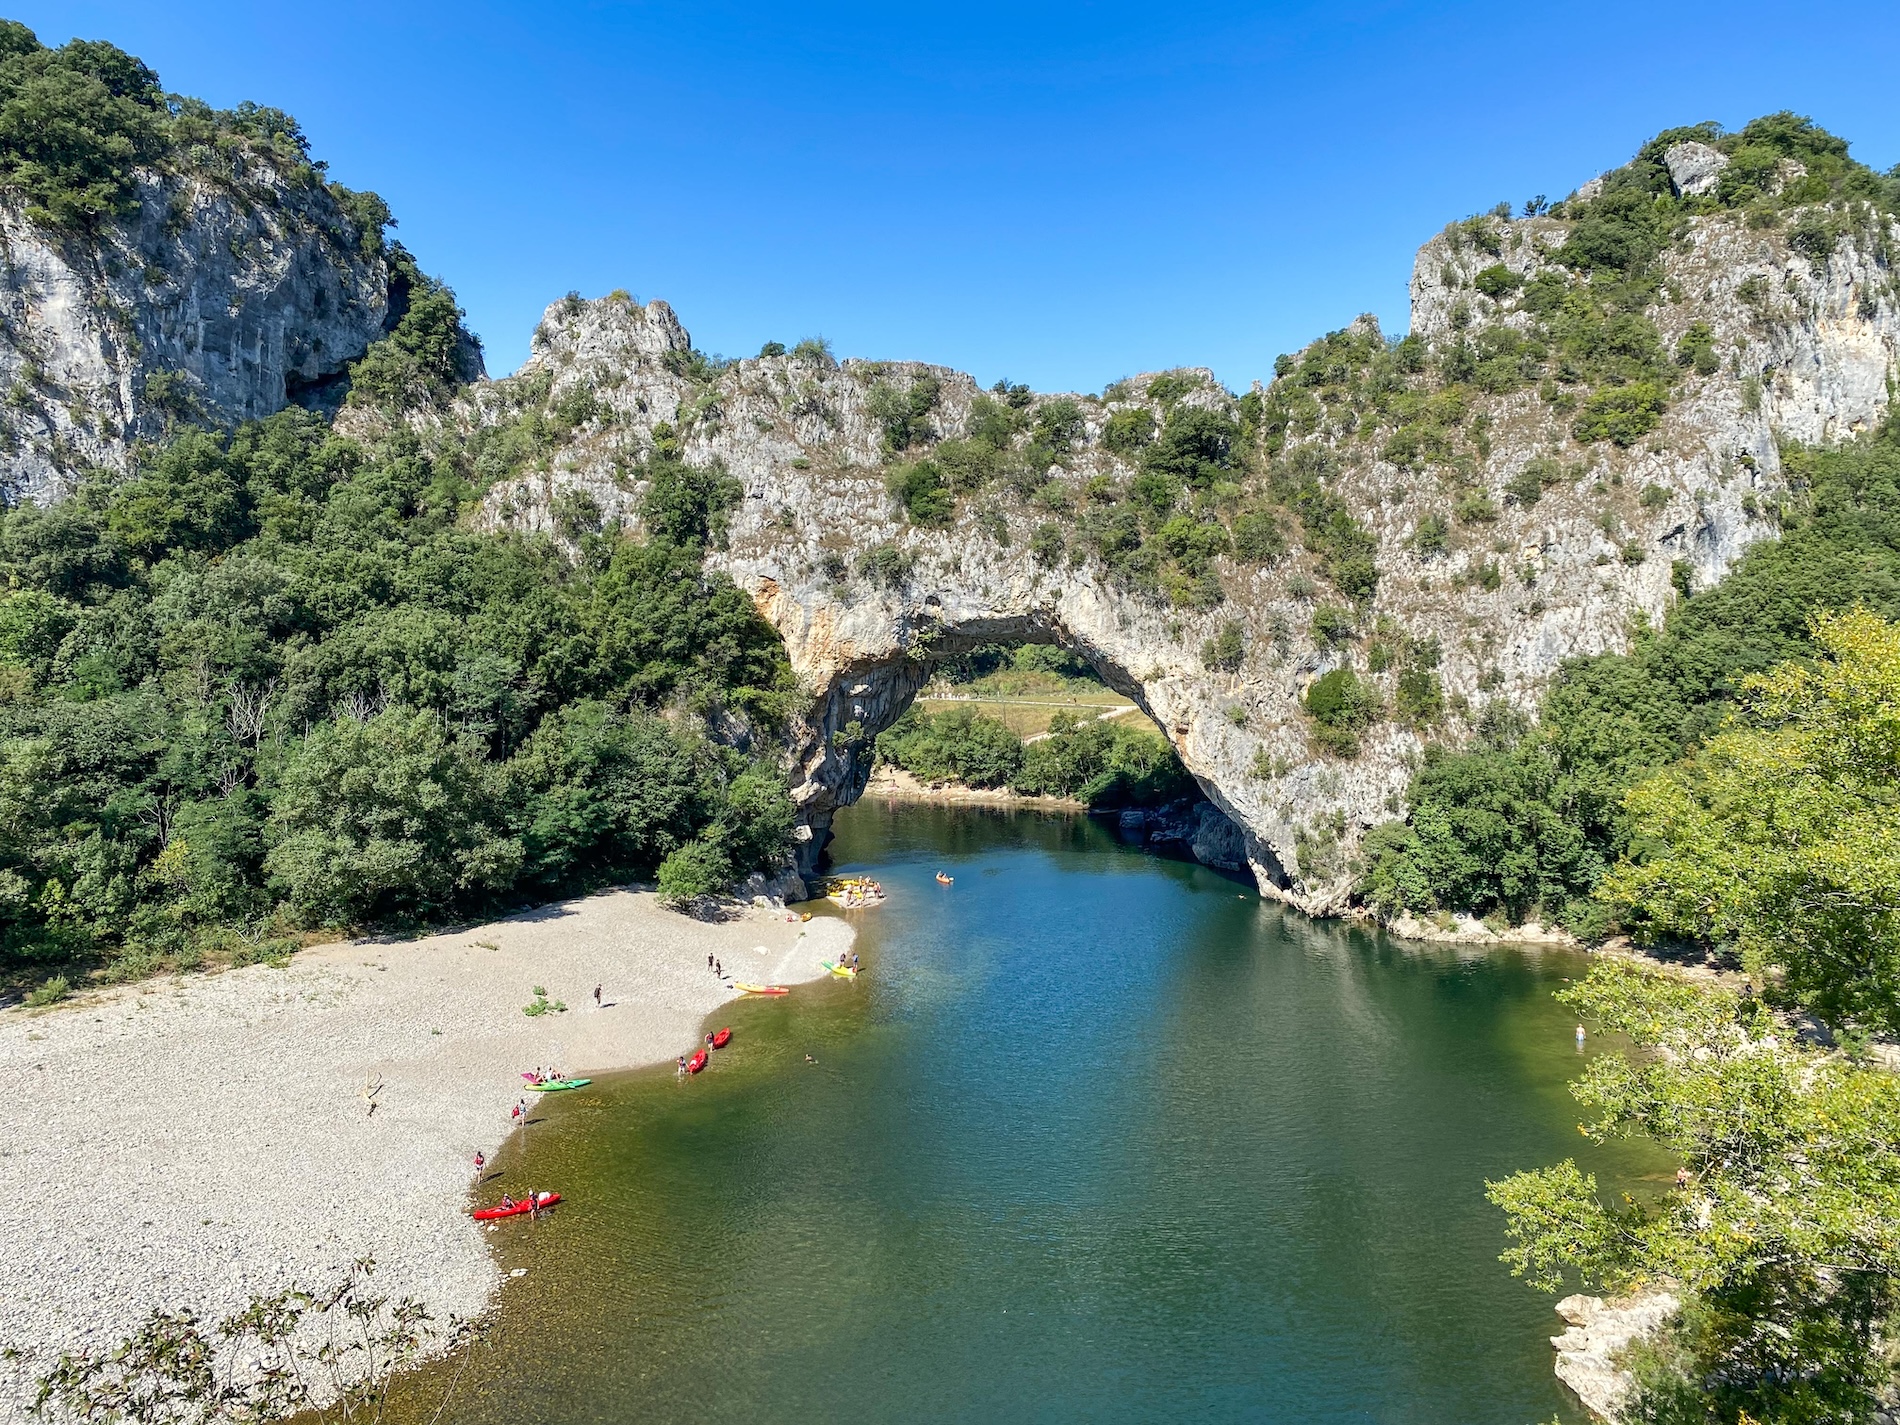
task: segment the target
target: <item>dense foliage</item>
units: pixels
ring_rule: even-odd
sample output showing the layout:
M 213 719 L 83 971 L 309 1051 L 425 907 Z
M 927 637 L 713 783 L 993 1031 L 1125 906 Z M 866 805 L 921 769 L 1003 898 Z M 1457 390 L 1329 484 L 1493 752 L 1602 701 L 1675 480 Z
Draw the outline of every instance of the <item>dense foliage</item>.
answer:
M 1788 664 L 1745 681 L 1742 715 L 1687 761 L 1643 782 L 1625 800 L 1643 854 L 1611 873 L 1600 893 L 1630 908 L 1639 930 L 1736 945 L 1754 975 L 1773 977 L 1776 997 L 1835 1024 L 1900 1035 L 1900 628 L 1861 609 L 1816 619 L 1817 664 Z
M 635 540 L 611 530 L 583 536 L 578 563 L 549 541 L 474 532 L 459 518 L 472 495 L 463 448 L 424 449 L 406 434 L 369 449 L 334 435 L 320 418 L 294 409 L 226 436 L 187 428 L 125 480 L 93 479 L 60 505 L 0 512 L 0 952 L 10 967 L 100 956 L 127 973 L 159 963 L 272 953 L 297 931 L 464 914 L 651 870 L 683 846 L 720 881 L 776 859 L 790 831 L 791 811 L 776 767 L 730 750 L 746 729 L 781 720 L 792 683 L 781 644 L 734 585 L 702 572 L 703 545 L 731 482 L 687 468 L 664 445 L 649 465 L 653 533 Z M 717 744 L 701 730 L 714 717 L 725 731 Z
M 164 94 L 152 69 L 109 43 L 76 39 L 56 49 L 44 47 L 30 29 L 14 21 L 0 20 L 0 182 L 22 195 L 34 220 L 56 227 L 84 227 L 125 214 L 136 202 L 136 170 L 172 167 L 225 183 L 240 183 L 254 161 L 294 188 L 321 185 L 324 165 L 311 159 L 307 141 L 293 118 L 279 110 L 246 103 L 231 111 L 215 110 L 201 101 Z M 390 214 L 378 198 L 330 186 L 356 230 L 355 241 L 379 250 Z
M 1649 1138 L 1680 1156 L 1684 1170 L 1662 1200 L 1605 1203 L 1595 1180 L 1570 1161 L 1489 1184 L 1515 1242 L 1504 1258 L 1539 1285 L 1557 1291 L 1570 1273 L 1613 1290 L 1666 1282 L 1682 1299 L 1681 1313 L 1631 1355 L 1639 1390 L 1623 1418 L 1656 1422 L 1865 1421 L 1898 1384 L 1890 1345 L 1900 1312 L 1900 1076 L 1855 1061 L 1868 1031 L 1900 1028 L 1900 822 L 1900 625 L 1857 610 L 1815 619 L 1816 659 L 1784 663 L 1747 681 L 1743 706 L 1692 760 L 1647 778 L 1625 799 L 1637 831 L 1635 859 L 1621 863 L 1601 891 L 1650 925 L 1740 944 L 1751 978 L 1741 993 L 1617 961 L 1601 964 L 1558 998 L 1632 1046 L 1596 1057 L 1572 1092 L 1599 1115 L 1586 1135 Z M 1779 1014 L 1786 1009 L 1816 1016 L 1849 1052 L 1823 1054 Z
M 1882 1341 L 1894 1328 L 1900 1288 L 1900 1076 L 1822 1054 L 1788 1034 L 1755 998 L 1611 960 L 1557 997 L 1605 1031 L 1622 1035 L 1637 1053 L 1611 1052 L 1596 1056 L 1572 1092 L 1597 1116 L 1583 1131 L 1593 1139 L 1644 1137 L 1680 1157 L 1686 1176 L 1657 1201 L 1605 1203 L 1595 1178 L 1570 1161 L 1489 1184 L 1491 1199 L 1507 1213 L 1513 1269 L 1553 1292 L 1573 1276 L 1613 1291 L 1668 1282 L 1684 1303 L 1678 1319 L 1632 1354 L 1639 1389 L 1621 1418 L 1663 1425 L 1863 1421 L 1896 1381 Z
M 1479 741 L 1467 750 L 1430 749 L 1412 784 L 1409 820 L 1380 828 L 1368 838 L 1362 894 L 1383 912 L 1452 909 L 1524 917 L 1538 911 L 1588 933 L 1601 933 L 1613 922 L 1589 893 L 1633 844 L 1625 794 L 1640 780 L 1707 741 L 1733 706 L 1739 679 L 1817 651 L 1810 625 L 1812 613 L 1860 605 L 1891 618 L 1900 614 L 1900 428 L 1891 425 L 1876 435 L 1828 450 L 1786 449 L 1782 457 L 1799 498 L 1783 513 L 1783 537 L 1753 546 L 1722 582 L 1679 603 L 1661 632 L 1641 632 L 1632 653 L 1577 660 L 1565 666 L 1546 695 L 1535 730 L 1498 708 L 1481 717 Z
M 963 707 L 930 716 L 914 706 L 875 743 L 879 759 L 931 782 L 953 781 L 979 788 L 1005 787 L 1022 794 L 1070 798 L 1100 809 L 1161 804 L 1194 793 L 1194 784 L 1165 740 L 1153 732 L 1077 714 L 1058 713 L 1045 738 L 1026 744 L 1004 724 Z

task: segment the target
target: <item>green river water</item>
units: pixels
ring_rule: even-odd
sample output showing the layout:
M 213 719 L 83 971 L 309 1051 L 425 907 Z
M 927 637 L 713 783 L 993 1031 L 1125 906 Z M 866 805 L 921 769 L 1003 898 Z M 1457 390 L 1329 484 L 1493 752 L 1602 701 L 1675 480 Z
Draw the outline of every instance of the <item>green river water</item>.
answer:
M 447 1418 L 487 1425 L 575 1425 L 717 1416 L 740 1421 L 1358 1421 L 1521 1425 L 1582 1417 L 1551 1373 L 1552 1305 L 1500 1265 L 1501 1217 L 1483 1200 L 1482 1180 L 1570 1155 L 1626 1184 L 1667 1170 L 1651 1157 L 1590 1150 L 1565 1087 L 1582 1058 L 1552 990 L 1581 967 L 1569 953 L 1426 949 L 1290 914 L 1210 870 L 1134 852 L 1086 817 L 864 804 L 837 818 L 836 867 L 873 870 L 892 894 L 883 908 L 855 914 L 867 974 L 723 1011 L 736 1036 L 705 1076 L 680 1085 L 670 1067 L 610 1077 L 541 1107 L 526 1139 L 502 1154 L 499 1187 L 557 1187 L 569 1202 L 543 1223 L 510 1222 L 492 1237 L 510 1280 L 494 1330 L 468 1363 Z

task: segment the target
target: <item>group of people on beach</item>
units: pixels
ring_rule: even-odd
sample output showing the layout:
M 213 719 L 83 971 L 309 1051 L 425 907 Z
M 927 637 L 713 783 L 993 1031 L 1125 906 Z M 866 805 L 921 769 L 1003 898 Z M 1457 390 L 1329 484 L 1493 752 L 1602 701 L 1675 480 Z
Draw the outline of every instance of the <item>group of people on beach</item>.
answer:
M 565 1072 L 552 1068 L 544 1070 L 537 1066 L 530 1075 L 526 1075 L 530 1082 L 538 1084 L 564 1081 L 567 1076 Z
M 863 908 L 881 903 L 886 896 L 881 884 L 869 878 L 856 878 L 842 881 L 828 897 L 845 908 Z

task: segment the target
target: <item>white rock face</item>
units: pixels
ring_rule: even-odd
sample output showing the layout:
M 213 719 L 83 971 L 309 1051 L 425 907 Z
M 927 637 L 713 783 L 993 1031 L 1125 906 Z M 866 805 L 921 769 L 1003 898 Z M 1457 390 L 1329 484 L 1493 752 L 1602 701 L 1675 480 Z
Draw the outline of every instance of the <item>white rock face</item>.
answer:
M 0 498 L 46 500 L 64 494 L 82 467 L 125 470 L 133 443 L 163 434 L 168 411 L 223 425 L 270 415 L 300 395 L 311 398 L 384 331 L 390 277 L 383 257 L 361 252 L 358 232 L 324 188 L 291 186 L 255 162 L 240 185 L 172 175 L 141 177 L 137 214 L 94 238 L 78 239 L 48 230 L 26 218 L 20 200 L 0 198 L 0 242 L 6 264 L 0 297 Z
M 1729 161 L 1726 155 L 1706 144 L 1690 141 L 1671 146 L 1664 154 L 1664 163 L 1669 172 L 1673 187 L 1679 196 L 1700 196 L 1712 191 Z
M 813 702 L 793 741 L 808 870 L 836 808 L 857 798 L 870 771 L 870 739 L 904 711 L 939 658 L 985 641 L 1052 641 L 1074 649 L 1155 720 L 1212 802 L 1237 824 L 1261 888 L 1315 913 L 1344 907 L 1361 833 L 1399 813 L 1423 738 L 1391 722 L 1370 731 L 1356 760 L 1340 761 L 1317 750 L 1300 699 L 1306 685 L 1347 657 L 1312 635 L 1317 565 L 1298 555 L 1270 567 L 1217 559 L 1226 602 L 1213 609 L 1174 608 L 1119 588 L 1094 558 L 1046 566 L 1028 553 L 1038 528 L 1071 528 L 1091 477 L 1127 478 L 1131 466 L 1100 443 L 1110 416 L 1135 405 L 1161 413 L 1142 376 L 1077 402 L 1085 429 L 1053 471 L 1059 510 L 993 487 L 963 501 L 948 530 L 910 524 L 887 491 L 873 389 L 938 383 L 930 420 L 936 437 L 962 435 L 979 389 L 970 376 L 940 367 L 779 356 L 743 360 L 702 381 L 680 373 L 691 342 L 668 306 L 613 298 L 551 306 L 521 374 L 473 388 L 460 419 L 484 422 L 585 386 L 609 415 L 580 428 L 544 469 L 495 486 L 485 516 L 493 525 L 553 530 L 561 496 L 581 492 L 610 520 L 636 521 L 638 467 L 661 421 L 676 429 L 689 462 L 721 462 L 744 486 L 727 547 L 715 556 L 779 631 Z M 1649 313 L 1672 351 L 1695 322 L 1710 325 L 1721 369 L 1678 381 L 1661 427 L 1631 449 L 1577 445 L 1563 416 L 1531 390 L 1474 399 L 1490 444 L 1476 486 L 1497 507 L 1495 521 L 1458 530 L 1445 554 L 1421 556 L 1412 539 L 1426 516 L 1448 517 L 1454 493 L 1430 473 L 1409 473 L 1336 436 L 1342 469 L 1329 483 L 1378 540 L 1379 587 L 1366 615 L 1410 639 L 1436 640 L 1455 739 L 1491 699 L 1534 713 L 1543 688 L 1564 659 L 1626 648 L 1637 621 L 1662 621 L 1684 576 L 1701 588 L 1717 580 L 1753 541 L 1774 535 L 1770 505 L 1786 492 L 1776 440 L 1832 441 L 1872 427 L 1883 415 L 1900 341 L 1900 312 L 1866 239 L 1844 239 L 1830 259 L 1815 263 L 1728 216 L 1695 219 L 1688 241 L 1663 257 L 1668 301 Z M 1494 222 L 1495 253 L 1447 231 L 1420 250 L 1412 279 L 1413 330 L 1436 345 L 1481 322 L 1529 323 L 1509 293 L 1500 302 L 1471 289 L 1474 273 L 1498 263 L 1527 278 L 1551 262 L 1564 226 L 1537 218 Z M 1563 479 L 1528 506 L 1504 488 L 1537 457 L 1562 461 Z M 1230 621 L 1240 623 L 1246 652 L 1236 672 L 1209 670 L 1201 651 Z M 1207 373 L 1188 373 L 1190 404 L 1233 406 Z M 883 549 L 892 570 L 882 581 L 865 574 L 865 552 Z M 1372 675 L 1390 706 L 1396 672 Z
M 1596 1416 L 1614 1423 L 1634 1384 L 1633 1377 L 1617 1363 L 1618 1354 L 1635 1341 L 1656 1331 L 1676 1313 L 1681 1304 L 1675 1295 L 1660 1289 L 1614 1303 L 1579 1294 L 1562 1299 L 1554 1308 L 1569 1328 L 1551 1341 L 1557 1352 L 1556 1374 Z

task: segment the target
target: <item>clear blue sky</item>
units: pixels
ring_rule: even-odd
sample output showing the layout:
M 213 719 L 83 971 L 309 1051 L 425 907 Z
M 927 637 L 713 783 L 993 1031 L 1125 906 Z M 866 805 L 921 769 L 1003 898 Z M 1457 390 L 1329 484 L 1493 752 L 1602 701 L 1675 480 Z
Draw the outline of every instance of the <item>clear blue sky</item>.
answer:
M 666 297 L 702 347 L 735 355 L 821 333 L 844 355 L 923 358 L 1048 389 L 1092 390 L 1134 370 L 1207 364 L 1234 388 L 1270 374 L 1273 357 L 1368 310 L 1402 331 L 1412 250 L 1446 221 L 1540 192 L 1558 197 L 1668 125 L 1794 108 L 1853 141 L 1857 157 L 1884 169 L 1900 161 L 1900 7 L 1893 4 L 1630 3 L 1088 4 L 617 4 L 371 3 L 337 0 L 314 6 L 183 0 L 19 0 L 0 6 L 54 44 L 76 35 L 113 40 L 157 67 L 167 87 L 227 107 L 247 97 L 294 112 L 339 181 L 381 192 L 400 217 L 399 237 L 458 293 L 498 375 L 519 364 L 541 308 L 570 289 Z

